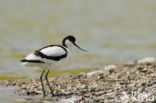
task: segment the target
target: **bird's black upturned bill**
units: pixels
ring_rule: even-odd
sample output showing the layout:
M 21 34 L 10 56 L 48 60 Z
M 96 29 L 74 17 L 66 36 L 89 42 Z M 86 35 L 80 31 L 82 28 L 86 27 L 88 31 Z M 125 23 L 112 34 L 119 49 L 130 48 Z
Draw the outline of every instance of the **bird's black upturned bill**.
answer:
M 81 48 L 75 43 L 73 44 L 78 48 L 83 51 L 88 52 L 88 51 Z

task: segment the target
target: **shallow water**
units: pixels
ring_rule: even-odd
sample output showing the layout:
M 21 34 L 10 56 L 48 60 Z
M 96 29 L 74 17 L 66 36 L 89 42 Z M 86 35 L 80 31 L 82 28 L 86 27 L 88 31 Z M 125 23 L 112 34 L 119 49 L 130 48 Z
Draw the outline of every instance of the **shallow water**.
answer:
M 76 56 L 76 60 L 69 66 L 62 69 L 65 71 L 57 72 L 53 72 L 53 76 L 57 76 L 62 75 L 68 73 L 78 73 L 82 70 L 88 68 L 92 68 L 101 67 L 104 65 L 111 63 L 121 63 L 128 60 L 134 60 L 142 57 L 151 56 L 156 56 L 156 28 L 155 30 L 156 24 L 156 0 L 117 0 L 119 1 L 113 0 L 84 0 L 77 1 L 69 0 L 65 1 L 61 0 L 54 1 L 48 0 L 32 0 L 27 0 L 23 1 L 19 0 L 0 0 L 0 65 L 0 80 L 20 79 L 33 78 L 39 77 L 40 73 L 37 68 L 29 68 L 23 67 L 19 61 L 27 54 L 38 48 L 51 44 L 61 44 L 61 39 L 67 35 L 74 35 L 77 39 L 77 43 L 83 48 L 88 50 L 90 52 L 86 53 L 81 52 Z M 13 100 L 9 97 L 10 93 L 6 91 L 8 98 L 4 100 L 0 99 L 0 102 L 4 101 L 9 102 Z M 69 72 L 65 72 L 67 69 L 74 69 Z M 25 98 L 23 97 L 19 97 L 15 94 L 16 98 Z M 0 92 L 3 90 L 0 86 Z M 2 94 L 0 94 L 1 98 Z

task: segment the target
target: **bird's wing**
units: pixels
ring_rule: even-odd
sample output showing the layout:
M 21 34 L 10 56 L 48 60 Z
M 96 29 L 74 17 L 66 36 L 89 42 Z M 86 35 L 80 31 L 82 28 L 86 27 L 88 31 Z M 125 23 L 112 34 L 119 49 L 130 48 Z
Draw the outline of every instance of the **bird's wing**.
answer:
M 64 47 L 60 46 L 49 46 L 45 47 L 39 50 L 35 51 L 35 55 L 40 57 L 43 58 L 52 60 L 56 60 L 57 61 L 65 57 L 66 57 L 67 53 L 67 51 Z
M 42 49 L 41 48 L 39 52 L 40 52 L 45 55 L 47 56 L 58 57 L 56 56 L 61 56 L 66 54 L 66 52 L 65 48 L 64 48 L 60 46 L 50 46 Z
M 35 51 L 36 52 L 31 53 L 28 55 L 27 56 L 25 59 L 21 60 L 21 62 L 38 63 L 45 63 L 45 59 L 50 60 L 59 61 L 61 59 L 66 57 L 67 55 L 67 51 L 64 47 L 56 45 L 51 45 L 46 47 L 45 47 Z

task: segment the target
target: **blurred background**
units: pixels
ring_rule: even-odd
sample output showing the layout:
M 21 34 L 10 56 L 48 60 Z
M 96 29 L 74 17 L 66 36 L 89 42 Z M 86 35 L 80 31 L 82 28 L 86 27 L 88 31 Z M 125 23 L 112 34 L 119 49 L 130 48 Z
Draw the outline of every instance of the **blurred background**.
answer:
M 0 72 L 1 80 L 5 80 L 11 76 L 26 76 L 30 77 L 35 76 L 39 77 L 39 73 L 33 74 L 30 73 L 35 69 L 23 67 L 19 61 L 23 58 L 29 53 L 44 46 L 51 44 L 61 44 L 63 38 L 68 35 L 74 35 L 77 39 L 77 43 L 83 48 L 88 50 L 88 53 L 84 53 L 80 52 L 77 56 L 75 61 L 67 69 L 85 69 L 90 68 L 101 67 L 107 64 L 114 63 L 123 63 L 123 62 L 149 56 L 156 57 L 156 0 L 0 0 Z
M 80 52 L 77 57 L 73 64 L 67 68 L 89 68 L 101 66 L 111 63 L 119 63 L 124 62 L 128 60 L 134 60 L 142 57 L 149 56 L 156 56 L 156 5 L 156 0 L 125 0 L 117 0 L 119 1 L 111 0 L 96 0 L 98 1 L 90 0 L 65 0 L 67 1 L 61 0 L 8 0 L 0 0 L 0 62 L 0 71 L 21 71 L 25 70 L 25 67 L 22 67 L 19 60 L 25 57 L 29 53 L 44 46 L 52 44 L 61 44 L 63 38 L 68 35 L 74 35 L 77 39 L 77 43 L 83 48 L 88 50 L 90 52 L 86 53 Z

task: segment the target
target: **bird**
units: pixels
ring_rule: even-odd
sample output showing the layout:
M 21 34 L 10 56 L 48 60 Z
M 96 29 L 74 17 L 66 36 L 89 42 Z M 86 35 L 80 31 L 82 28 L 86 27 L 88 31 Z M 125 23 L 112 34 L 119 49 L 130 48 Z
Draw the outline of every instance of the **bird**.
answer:
M 62 41 L 62 45 L 49 45 L 42 48 L 34 51 L 26 56 L 25 58 L 21 60 L 22 64 L 27 67 L 38 67 L 42 69 L 43 70 L 40 76 L 40 80 L 42 88 L 43 97 L 44 97 L 48 96 L 46 95 L 44 86 L 43 81 L 43 76 L 45 73 L 45 79 L 50 90 L 50 93 L 52 97 L 56 95 L 53 93 L 53 89 L 52 89 L 48 79 L 48 75 L 50 71 L 59 69 L 66 66 L 71 63 L 74 58 L 76 51 L 76 47 L 81 50 L 85 52 L 87 52 L 87 50 L 85 50 L 79 47 L 75 42 L 76 42 L 76 38 L 74 36 L 70 35 L 68 36 L 66 36 Z

